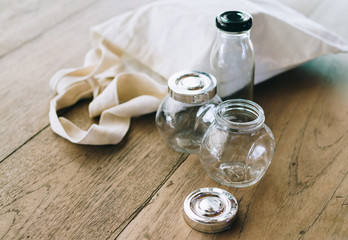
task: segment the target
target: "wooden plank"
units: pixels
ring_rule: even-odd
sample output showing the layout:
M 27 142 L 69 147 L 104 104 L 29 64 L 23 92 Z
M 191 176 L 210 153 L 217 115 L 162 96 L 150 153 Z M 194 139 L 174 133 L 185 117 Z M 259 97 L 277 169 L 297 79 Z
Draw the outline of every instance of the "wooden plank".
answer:
M 56 71 L 65 68 L 77 67 L 81 65 L 85 54 L 91 46 L 89 27 L 103 22 L 118 14 L 150 1 L 151 0 L 144 1 L 134 0 L 125 2 L 121 1 L 106 0 L 104 1 L 99 1 L 95 4 L 86 8 L 68 18 L 51 29 L 41 29 L 43 32 L 33 41 L 27 42 L 15 51 L 0 59 L 0 93 L 1 99 L 0 110 L 1 114 L 0 123 L 0 143 L 1 147 L 0 156 L 0 162 L 7 156 L 17 149 L 42 129 L 48 126 L 48 111 L 49 101 L 54 95 L 53 91 L 49 88 L 48 84 L 49 80 Z M 57 8 L 57 15 L 61 10 L 61 8 Z M 45 21 L 41 20 L 43 27 Z M 40 7 L 37 11 L 40 13 Z
M 190 228 L 185 222 L 182 215 L 183 205 L 184 200 L 189 193 L 194 190 L 203 187 L 219 187 L 227 190 L 233 193 L 238 199 L 242 203 L 250 201 L 250 197 L 245 196 L 245 199 L 241 200 L 240 196 L 247 191 L 241 189 L 237 190 L 225 187 L 220 185 L 209 178 L 200 165 L 199 160 L 197 155 L 191 155 L 181 166 L 139 214 L 120 235 L 113 235 L 112 238 L 123 239 L 207 239 L 216 238 L 220 239 L 221 234 L 206 234 L 200 233 Z M 236 223 L 240 227 L 243 222 L 243 216 L 247 211 L 247 205 L 241 204 L 239 213 L 239 217 Z M 234 237 L 234 233 L 238 234 L 237 228 L 233 228 L 232 232 L 228 231 L 230 239 Z M 253 190 L 255 187 L 251 187 Z
M 66 0 L 58 1 L 26 1 L 20 2 L 8 0 L 2 0 L 0 3 L 0 51 L 0 58 L 24 44 L 34 40 L 43 33 L 54 27 L 58 24 L 68 19 L 72 16 L 89 7 L 97 1 L 93 0 L 87 0 L 70 1 Z
M 57 136 L 49 129 L 45 129 L 12 155 L 5 161 L 0 164 L 0 239 L 17 239 L 21 238 L 38 239 L 107 239 L 110 235 L 119 233 L 166 181 L 185 159 L 187 155 L 175 152 L 164 145 L 155 126 L 153 113 L 133 120 L 130 132 L 122 143 L 116 146 L 82 146 L 73 144 Z M 87 127 L 87 102 L 83 102 L 65 115 L 83 127 Z
M 308 230 L 303 232 L 303 234 L 307 234 L 314 239 L 321 239 L 319 238 L 328 239 L 332 238 L 335 239 L 347 239 L 348 233 L 348 206 L 348 176 L 347 173 L 342 181 L 335 190 L 335 191 L 330 197 L 329 201 L 327 201 L 325 205 L 312 224 Z
M 256 100 L 264 107 L 266 114 L 266 121 L 273 131 L 276 139 L 277 145 L 273 161 L 264 178 L 256 185 L 248 188 L 240 189 L 221 187 L 234 194 L 240 203 L 239 217 L 234 228 L 229 231 L 218 234 L 204 234 L 193 230 L 187 226 L 182 217 L 182 206 L 184 199 L 191 191 L 201 187 L 214 186 L 220 186 L 208 177 L 201 167 L 197 156 L 193 155 L 188 158 L 141 212 L 118 237 L 118 239 L 258 239 L 292 239 L 296 238 L 313 239 L 321 238 L 330 239 L 346 239 L 348 235 L 347 227 L 348 209 L 347 203 L 348 171 L 346 166 L 348 154 L 346 146 L 348 139 L 348 127 L 347 123 L 348 107 L 348 83 L 343 70 L 348 68 L 348 55 L 322 57 L 301 67 L 279 76 L 261 85 L 256 88 Z

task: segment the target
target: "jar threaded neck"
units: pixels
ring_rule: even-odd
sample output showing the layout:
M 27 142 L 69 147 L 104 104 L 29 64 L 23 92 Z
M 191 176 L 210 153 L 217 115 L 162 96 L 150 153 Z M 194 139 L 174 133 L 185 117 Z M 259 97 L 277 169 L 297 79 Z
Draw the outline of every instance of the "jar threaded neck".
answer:
M 223 38 L 234 38 L 238 37 L 239 38 L 250 38 L 250 30 L 243 31 L 239 32 L 229 32 L 219 29 L 218 30 L 219 36 Z
M 228 100 L 221 103 L 218 106 L 215 113 L 216 122 L 221 126 L 228 129 L 229 131 L 241 133 L 249 133 L 254 131 L 260 128 L 263 124 L 265 120 L 264 112 L 261 106 L 254 102 L 249 100 L 241 99 L 235 99 L 231 100 Z

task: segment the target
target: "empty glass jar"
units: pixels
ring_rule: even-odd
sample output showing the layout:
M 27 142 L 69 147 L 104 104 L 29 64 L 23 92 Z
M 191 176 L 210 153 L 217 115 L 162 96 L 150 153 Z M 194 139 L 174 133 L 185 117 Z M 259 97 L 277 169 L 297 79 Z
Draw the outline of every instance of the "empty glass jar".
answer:
M 228 100 L 218 105 L 215 112 L 215 121 L 208 129 L 202 140 L 200 155 L 200 160 L 203 167 L 213 179 L 222 184 L 231 187 L 246 187 L 256 183 L 265 173 L 271 162 L 274 153 L 275 143 L 272 131 L 264 124 L 265 118 L 263 110 L 258 104 L 249 100 L 239 99 Z
M 204 134 L 209 126 L 214 120 L 214 108 L 222 101 L 216 94 L 216 79 L 211 75 L 207 73 L 196 71 L 186 71 L 175 74 L 168 79 L 168 90 L 169 94 L 163 100 L 158 109 L 156 116 L 156 125 L 162 137 L 167 144 L 174 149 L 181 152 L 192 153 L 198 153 L 200 148 L 201 141 Z

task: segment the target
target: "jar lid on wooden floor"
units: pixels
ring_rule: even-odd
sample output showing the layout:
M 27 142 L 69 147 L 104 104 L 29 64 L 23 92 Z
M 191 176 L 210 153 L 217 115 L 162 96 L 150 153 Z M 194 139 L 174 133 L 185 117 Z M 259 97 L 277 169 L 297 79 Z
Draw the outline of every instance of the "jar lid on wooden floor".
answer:
M 236 219 L 237 214 L 238 210 L 238 204 L 236 198 L 230 193 L 222 189 L 211 187 L 206 188 L 202 188 L 194 191 L 187 196 L 184 202 L 184 217 L 188 225 L 192 227 L 192 228 L 201 232 L 210 233 L 215 233 L 223 231 L 231 228 Z

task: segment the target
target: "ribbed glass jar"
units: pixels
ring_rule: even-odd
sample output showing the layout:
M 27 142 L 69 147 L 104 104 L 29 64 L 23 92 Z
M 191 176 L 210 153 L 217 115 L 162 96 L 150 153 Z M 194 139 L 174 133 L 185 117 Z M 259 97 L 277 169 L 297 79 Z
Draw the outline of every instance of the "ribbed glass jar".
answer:
M 249 100 L 242 99 L 226 100 L 219 104 L 215 112 L 215 119 L 214 123 L 210 125 L 202 140 L 200 155 L 200 160 L 203 167 L 213 179 L 222 184 L 231 187 L 246 187 L 254 184 L 262 178 L 271 163 L 275 147 L 275 142 L 272 132 L 268 126 L 264 123 L 265 117 L 263 110 L 258 104 Z

